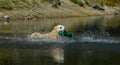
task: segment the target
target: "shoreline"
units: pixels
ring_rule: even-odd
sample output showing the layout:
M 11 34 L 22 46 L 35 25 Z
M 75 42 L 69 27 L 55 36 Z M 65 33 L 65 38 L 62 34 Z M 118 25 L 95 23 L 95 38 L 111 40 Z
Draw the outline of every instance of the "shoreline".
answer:
M 40 14 L 34 15 L 30 15 L 32 14 L 28 15 L 15 14 L 13 15 L 12 13 L 6 14 L 10 16 L 10 20 L 34 20 L 41 19 L 54 18 L 65 18 L 78 17 L 84 17 L 97 16 L 101 16 L 114 15 L 120 15 L 120 12 L 112 12 L 114 13 L 105 12 L 107 13 L 103 12 L 105 13 L 95 14 L 77 14 L 73 15 L 75 14 L 67 15 L 62 14 L 60 15 L 52 15 L 54 14 L 50 15 L 38 15 Z M 0 15 L 0 20 L 3 21 L 4 21 L 4 15 L 2 15 L 1 17 Z

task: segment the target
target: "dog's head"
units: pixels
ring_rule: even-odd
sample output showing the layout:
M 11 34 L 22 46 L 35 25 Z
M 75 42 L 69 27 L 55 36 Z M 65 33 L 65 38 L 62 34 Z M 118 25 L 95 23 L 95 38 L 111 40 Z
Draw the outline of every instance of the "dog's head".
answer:
M 58 31 L 56 32 L 63 31 L 64 32 L 66 30 L 64 25 L 58 25 L 56 26 L 55 26 L 54 30 Z
M 55 26 L 55 27 L 53 31 L 55 34 L 55 31 L 58 35 L 62 36 L 73 37 L 73 33 L 71 32 L 67 32 L 65 26 L 63 25 L 59 25 Z

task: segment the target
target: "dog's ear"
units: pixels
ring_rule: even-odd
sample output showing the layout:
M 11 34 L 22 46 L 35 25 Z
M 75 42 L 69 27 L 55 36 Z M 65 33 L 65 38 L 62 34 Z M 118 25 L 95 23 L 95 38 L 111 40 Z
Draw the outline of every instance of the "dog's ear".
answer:
M 58 29 L 58 27 L 56 25 L 54 29 L 56 32 Z
M 55 33 L 56 31 L 57 33 L 57 29 L 58 29 L 56 25 L 53 30 L 51 31 Z

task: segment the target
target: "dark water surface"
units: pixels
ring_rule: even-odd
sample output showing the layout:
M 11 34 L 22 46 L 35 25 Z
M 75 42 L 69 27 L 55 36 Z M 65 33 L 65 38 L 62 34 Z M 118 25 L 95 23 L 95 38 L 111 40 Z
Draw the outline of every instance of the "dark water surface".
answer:
M 39 21 L 21 21 L 23 20 L 16 21 L 12 21 L 8 24 L 4 24 L 4 22 L 1 22 L 0 25 L 0 65 L 120 65 L 120 16 L 99 16 L 97 17 L 90 17 L 70 18 L 65 18 L 59 19 L 61 18 L 55 19 L 39 19 Z M 69 39 L 67 40 L 65 39 L 60 41 L 56 41 L 45 39 L 30 39 L 29 40 L 28 35 L 34 32 L 39 32 L 43 33 L 50 32 L 55 25 L 59 25 L 57 24 L 61 24 L 65 25 L 67 30 L 70 31 L 74 32 L 74 36 L 73 39 Z

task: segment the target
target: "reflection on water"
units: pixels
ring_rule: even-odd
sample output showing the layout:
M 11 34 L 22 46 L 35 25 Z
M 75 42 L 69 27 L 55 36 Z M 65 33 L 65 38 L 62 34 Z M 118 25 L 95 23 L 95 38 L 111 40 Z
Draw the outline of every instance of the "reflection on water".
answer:
M 39 21 L 29 21 L 25 22 L 21 20 L 17 21 L 10 22 L 9 24 L 3 24 L 3 22 L 0 23 L 0 65 L 120 65 L 120 61 L 119 63 L 120 57 L 120 17 L 119 19 L 120 16 L 100 16 L 96 17 L 89 17 L 71 18 L 67 18 L 59 19 L 61 18 L 55 19 L 39 19 Z M 39 32 L 43 33 L 46 32 L 50 32 L 55 25 L 59 25 L 57 24 L 61 24 L 65 25 L 68 31 L 71 31 L 75 33 L 75 35 L 72 39 L 57 41 L 56 39 L 56 41 L 45 39 L 29 39 L 27 36 L 32 33 L 35 32 Z M 5 33 L 7 34 L 2 34 Z
M 52 55 L 54 59 L 54 61 L 61 63 L 65 62 L 64 61 L 64 50 L 61 48 L 54 48 L 52 51 Z
M 66 45 L 65 49 L 66 53 L 65 54 L 65 58 L 66 62 L 65 65 L 118 65 L 120 64 L 119 59 L 120 61 L 120 49 L 119 51 L 120 47 L 120 44 L 109 44 L 95 43 L 85 43 L 77 44 L 79 43 L 76 43 L 72 44 Z
M 63 63 L 64 61 L 64 51 L 62 47 L 60 47 L 52 45 L 48 45 L 47 47 L 49 48 L 44 48 L 34 49 L 36 48 L 32 49 L 19 49 L 15 48 L 11 49 L 1 48 L 0 51 L 0 65 L 44 65 L 48 63 L 50 63 L 50 65 L 57 63 Z

